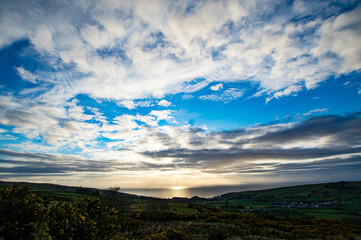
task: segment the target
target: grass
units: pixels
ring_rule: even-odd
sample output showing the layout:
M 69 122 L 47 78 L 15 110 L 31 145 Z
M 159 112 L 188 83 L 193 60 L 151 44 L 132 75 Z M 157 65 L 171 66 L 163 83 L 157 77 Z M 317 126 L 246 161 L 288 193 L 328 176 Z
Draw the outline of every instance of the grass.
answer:
M 196 213 L 199 212 L 195 209 L 189 208 L 189 204 L 187 203 L 170 203 L 169 205 L 169 209 L 174 212 L 181 213 L 188 213 L 193 214 L 191 213 Z
M 342 208 L 346 210 L 348 210 L 360 212 L 361 211 L 360 207 L 361 209 L 361 198 L 353 198 L 355 199 L 350 199 L 350 203 L 345 204 Z
M 321 209 L 317 210 L 311 209 L 309 210 L 301 210 L 301 212 L 309 216 L 320 218 L 331 219 L 335 220 L 344 218 L 348 216 L 348 215 L 343 213 L 341 210 L 331 209 Z

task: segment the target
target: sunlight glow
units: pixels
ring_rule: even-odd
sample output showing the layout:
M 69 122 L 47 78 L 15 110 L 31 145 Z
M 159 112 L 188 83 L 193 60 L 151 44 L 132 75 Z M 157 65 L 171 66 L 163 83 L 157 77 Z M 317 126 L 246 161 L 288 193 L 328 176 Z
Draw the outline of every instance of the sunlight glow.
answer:
M 179 186 L 175 186 L 170 188 L 173 190 L 182 190 L 186 188 L 187 187 Z

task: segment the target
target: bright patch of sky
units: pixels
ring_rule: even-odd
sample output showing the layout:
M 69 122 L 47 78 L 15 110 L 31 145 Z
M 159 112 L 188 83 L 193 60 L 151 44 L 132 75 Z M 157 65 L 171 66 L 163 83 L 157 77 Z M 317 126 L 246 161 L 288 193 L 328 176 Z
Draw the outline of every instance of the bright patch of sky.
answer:
M 123 1 L 50 1 L 0 0 L 0 170 L 0 175 L 3 180 L 52 181 L 70 185 L 141 187 L 154 186 L 169 187 L 176 178 L 184 186 L 199 186 L 207 184 L 238 184 L 248 182 L 281 182 L 290 179 L 321 181 L 346 180 L 359 180 L 361 145 L 361 6 L 359 1 L 263 1 L 211 0 L 193 1 L 147 0 Z M 309 172 L 315 172 L 310 180 Z

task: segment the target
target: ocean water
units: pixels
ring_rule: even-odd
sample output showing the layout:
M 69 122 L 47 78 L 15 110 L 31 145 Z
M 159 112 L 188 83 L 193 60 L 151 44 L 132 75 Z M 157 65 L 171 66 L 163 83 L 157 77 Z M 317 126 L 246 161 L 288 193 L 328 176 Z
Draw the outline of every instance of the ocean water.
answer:
M 187 188 L 182 189 L 162 188 L 142 188 L 124 189 L 120 190 L 125 193 L 133 194 L 142 196 L 146 196 L 162 198 L 185 197 L 190 198 L 194 196 L 202 197 L 207 198 L 212 198 L 226 193 L 247 191 L 256 190 L 275 188 L 280 187 L 300 185 L 305 183 L 279 183 L 277 184 L 249 184 L 245 185 L 225 186 L 211 186 L 207 187 Z

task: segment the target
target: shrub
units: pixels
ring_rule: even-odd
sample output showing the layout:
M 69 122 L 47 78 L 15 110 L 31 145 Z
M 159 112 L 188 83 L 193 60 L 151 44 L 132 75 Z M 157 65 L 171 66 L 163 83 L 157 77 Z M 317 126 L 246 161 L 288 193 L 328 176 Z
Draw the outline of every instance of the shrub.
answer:
M 227 234 L 224 230 L 217 228 L 211 231 L 209 236 L 209 240 L 223 240 L 227 238 Z
M 146 219 L 153 220 L 162 220 L 165 218 L 166 214 L 169 210 L 169 206 L 168 202 L 164 200 L 157 199 L 155 200 L 149 201 L 145 206 L 141 216 Z
M 120 226 L 118 222 L 118 218 L 117 211 L 113 208 L 107 205 L 98 198 L 91 198 L 88 196 L 84 196 L 71 202 L 64 202 L 56 204 L 50 207 L 47 221 L 48 223 L 50 235 L 56 239 L 113 239 L 120 230 Z
M 153 234 L 150 236 L 148 236 L 144 239 L 149 240 L 185 240 L 189 239 L 188 236 L 178 229 L 171 228 L 159 233 Z
M 0 231 L 0 238 L 9 239 L 34 239 L 35 235 L 45 235 L 41 233 L 44 226 L 44 216 L 46 212 L 46 208 L 42 199 L 35 194 L 31 193 L 27 187 L 20 188 L 16 183 L 14 186 L 0 189 L 0 218 L 1 222 Z

